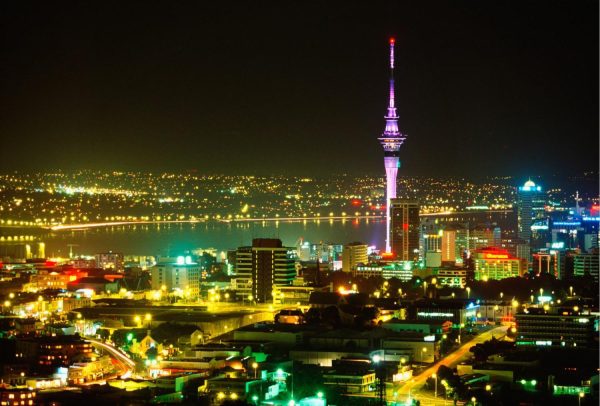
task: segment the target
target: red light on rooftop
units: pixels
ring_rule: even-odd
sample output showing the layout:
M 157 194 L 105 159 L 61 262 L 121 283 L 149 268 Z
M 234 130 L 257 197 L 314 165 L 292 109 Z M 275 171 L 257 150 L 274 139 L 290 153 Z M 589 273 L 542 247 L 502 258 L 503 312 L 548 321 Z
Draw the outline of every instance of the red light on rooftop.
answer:
M 383 252 L 381 255 L 382 258 L 387 259 L 391 259 L 395 257 L 394 253 L 392 252 Z
M 390 45 L 394 45 L 395 43 L 395 39 L 394 37 L 390 37 L 389 41 Z
M 46 261 L 45 262 L 44 266 L 48 267 L 52 267 L 56 266 L 57 263 L 54 261 L 48 261 L 50 260 Z
M 357 207 L 362 205 L 362 201 L 359 199 L 353 199 L 351 202 L 351 203 L 353 206 L 357 206 Z

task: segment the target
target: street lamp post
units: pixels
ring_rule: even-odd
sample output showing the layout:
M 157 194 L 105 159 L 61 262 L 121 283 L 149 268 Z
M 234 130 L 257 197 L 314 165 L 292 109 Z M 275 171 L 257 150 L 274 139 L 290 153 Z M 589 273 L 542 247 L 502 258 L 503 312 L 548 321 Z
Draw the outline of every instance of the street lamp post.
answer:
M 435 380 L 434 392 L 434 396 L 437 400 L 437 374 L 435 373 L 433 374 L 432 375 L 432 376 Z
M 581 406 L 581 402 L 585 395 L 585 394 L 582 390 L 580 393 L 579 391 L 578 398 L 578 406 Z
M 254 368 L 254 379 L 257 379 L 257 372 L 258 364 L 257 362 L 253 362 L 252 365 L 253 370 Z
M 470 287 L 466 287 L 467 295 L 468 300 L 470 297 L 470 293 L 471 289 Z

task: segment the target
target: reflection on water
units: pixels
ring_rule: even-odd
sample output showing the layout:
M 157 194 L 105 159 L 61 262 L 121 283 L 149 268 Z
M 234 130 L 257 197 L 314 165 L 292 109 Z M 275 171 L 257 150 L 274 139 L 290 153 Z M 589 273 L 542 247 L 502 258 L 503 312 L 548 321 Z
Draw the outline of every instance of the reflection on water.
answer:
M 46 254 L 51 255 L 66 255 L 68 248 L 67 244 L 76 244 L 73 249 L 74 254 L 89 254 L 111 250 L 123 252 L 127 254 L 154 255 L 174 255 L 181 251 L 198 248 L 215 248 L 219 250 L 233 249 L 243 245 L 250 245 L 253 238 L 280 238 L 286 246 L 294 246 L 299 238 L 312 242 L 326 242 L 343 243 L 360 241 L 373 245 L 381 246 L 384 240 L 385 224 L 380 220 L 324 220 L 272 221 L 229 223 L 216 222 L 167 224 L 144 224 L 50 232 L 39 237 L 46 243 Z

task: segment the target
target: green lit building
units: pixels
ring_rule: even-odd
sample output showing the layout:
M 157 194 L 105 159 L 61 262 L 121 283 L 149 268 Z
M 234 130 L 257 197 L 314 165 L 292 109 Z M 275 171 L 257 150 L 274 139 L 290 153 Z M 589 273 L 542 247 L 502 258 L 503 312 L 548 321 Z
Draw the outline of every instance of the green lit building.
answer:
M 584 348 L 598 348 L 598 343 L 594 338 L 597 334 L 597 316 L 591 315 L 584 315 L 573 312 L 563 312 L 567 314 L 551 313 L 540 308 L 528 308 L 527 313 L 521 312 L 515 315 L 517 331 L 516 345 L 556 348 L 571 348 L 575 347 Z

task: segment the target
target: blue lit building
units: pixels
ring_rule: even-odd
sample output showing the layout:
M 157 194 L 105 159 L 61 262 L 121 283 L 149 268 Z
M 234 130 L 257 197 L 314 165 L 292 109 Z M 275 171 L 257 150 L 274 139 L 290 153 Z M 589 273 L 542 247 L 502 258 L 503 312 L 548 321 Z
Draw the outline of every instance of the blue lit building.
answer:
M 518 236 L 518 238 L 527 244 L 530 244 L 532 233 L 531 226 L 535 217 L 541 217 L 543 212 L 544 207 L 541 187 L 536 185 L 533 181 L 528 180 L 524 185 L 518 188 L 517 199 Z

